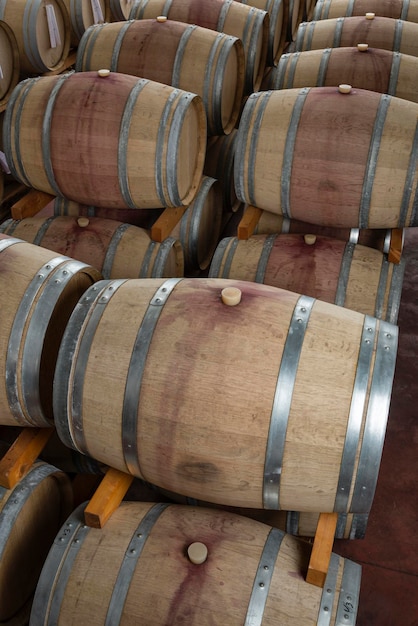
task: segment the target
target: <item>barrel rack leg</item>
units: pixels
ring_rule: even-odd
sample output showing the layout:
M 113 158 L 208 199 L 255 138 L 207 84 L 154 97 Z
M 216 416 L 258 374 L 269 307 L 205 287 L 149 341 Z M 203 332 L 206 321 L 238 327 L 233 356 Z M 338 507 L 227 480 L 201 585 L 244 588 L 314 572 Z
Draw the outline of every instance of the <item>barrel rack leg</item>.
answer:
M 173 208 L 166 208 L 153 224 L 151 228 L 151 239 L 156 242 L 162 243 L 170 234 L 174 228 L 181 219 L 187 208 L 188 207 L 177 207 Z
M 4 456 L 0 459 L 0 485 L 7 489 L 12 489 L 24 475 L 28 472 L 54 431 L 54 428 L 23 428 Z
M 321 513 L 319 517 L 306 577 L 306 582 L 322 588 L 324 586 L 329 566 L 332 550 L 337 525 L 338 513 Z

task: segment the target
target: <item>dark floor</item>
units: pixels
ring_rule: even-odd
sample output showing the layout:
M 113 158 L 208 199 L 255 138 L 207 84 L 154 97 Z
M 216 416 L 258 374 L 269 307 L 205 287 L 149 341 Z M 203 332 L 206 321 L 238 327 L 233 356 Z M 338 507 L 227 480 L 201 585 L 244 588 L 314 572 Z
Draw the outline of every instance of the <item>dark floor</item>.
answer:
M 377 487 L 365 539 L 350 541 L 339 540 L 334 542 L 334 551 L 361 564 L 363 569 L 357 626 L 418 626 L 418 308 L 418 228 L 406 229 L 404 256 L 407 262 L 398 322 L 400 332 L 397 362 L 387 430 Z

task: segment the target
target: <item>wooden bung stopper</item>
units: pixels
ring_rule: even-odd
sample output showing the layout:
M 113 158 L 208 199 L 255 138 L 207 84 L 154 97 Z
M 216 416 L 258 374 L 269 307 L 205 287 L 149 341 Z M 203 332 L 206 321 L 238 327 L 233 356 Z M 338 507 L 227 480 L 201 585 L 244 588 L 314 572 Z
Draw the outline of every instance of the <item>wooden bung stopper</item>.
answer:
M 374 19 L 375 15 L 375 13 L 371 12 L 367 12 L 365 15 L 366 19 L 370 20 Z
M 358 50 L 362 52 L 367 51 L 368 47 L 368 44 L 366 43 L 358 43 L 357 46 Z
M 89 225 L 89 219 L 86 217 L 79 217 L 77 220 L 78 225 L 81 227 L 85 227 Z
M 233 287 L 227 287 L 222 290 L 221 295 L 222 301 L 225 305 L 230 306 L 235 306 L 239 304 L 241 300 L 241 290 L 237 288 Z
M 188 548 L 187 553 L 188 551 L 188 556 L 190 560 L 193 564 L 200 565 L 206 561 L 208 555 L 208 551 L 206 545 L 200 542 L 193 542 Z
M 162 15 L 158 16 L 157 16 L 156 20 L 158 21 L 156 22 L 163 22 L 167 21 L 167 17 Z
M 99 77 L 106 77 L 110 75 L 110 70 L 108 69 L 99 69 L 98 72 L 97 71 Z
M 307 245 L 311 245 L 315 244 L 316 240 L 316 235 L 312 234 L 305 234 L 304 236 L 304 240 Z
M 347 94 L 351 92 L 352 86 L 347 84 L 340 84 L 338 88 L 340 93 L 345 94 Z

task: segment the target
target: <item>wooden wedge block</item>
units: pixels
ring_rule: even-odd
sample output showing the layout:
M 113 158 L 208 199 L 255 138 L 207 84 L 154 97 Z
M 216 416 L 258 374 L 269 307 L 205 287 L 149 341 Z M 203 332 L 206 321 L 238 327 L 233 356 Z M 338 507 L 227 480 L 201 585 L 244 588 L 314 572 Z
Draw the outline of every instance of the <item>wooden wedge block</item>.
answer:
M 248 206 L 245 210 L 237 229 L 237 238 L 241 240 L 246 240 L 252 235 L 257 224 L 261 216 L 262 210 L 256 207 L 252 206 Z
M 151 227 L 151 240 L 161 243 L 167 238 L 180 220 L 187 209 L 187 207 L 177 207 L 173 208 L 166 208 Z
M 336 529 L 338 517 L 338 513 L 321 513 L 318 522 L 306 578 L 307 582 L 316 586 L 323 588 L 329 567 Z
M 404 229 L 392 229 L 391 234 L 391 238 L 389 250 L 388 255 L 388 261 L 395 264 L 399 264 L 401 257 L 403 248 L 404 238 Z
M 27 472 L 33 464 L 51 436 L 55 428 L 24 428 L 6 453 L 0 461 L 0 485 L 8 489 L 13 488 L 17 483 Z
M 31 217 L 35 215 L 48 204 L 53 200 L 55 196 L 32 188 L 30 191 L 14 204 L 11 208 L 11 215 L 13 219 L 18 220 L 27 217 Z
M 87 526 L 95 528 L 102 528 L 112 514 L 118 507 L 130 486 L 134 478 L 132 475 L 120 471 L 113 468 L 109 468 L 87 506 L 84 512 L 85 522 Z

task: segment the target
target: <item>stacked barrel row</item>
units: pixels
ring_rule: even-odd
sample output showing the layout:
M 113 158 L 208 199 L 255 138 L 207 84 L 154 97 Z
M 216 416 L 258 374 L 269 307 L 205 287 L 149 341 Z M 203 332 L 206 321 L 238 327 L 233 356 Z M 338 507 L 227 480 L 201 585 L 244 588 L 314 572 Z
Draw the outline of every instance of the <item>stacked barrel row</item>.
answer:
M 32 613 L 31 623 L 65 623 L 66 617 L 116 624 L 124 617 L 159 624 L 171 619 L 198 624 L 215 621 L 235 623 L 273 623 L 281 618 L 287 623 L 354 623 L 360 575 L 358 566 L 333 556 L 325 590 L 316 589 L 302 580 L 308 556 L 303 544 L 263 524 L 238 517 L 219 507 L 299 511 L 301 515 L 336 510 L 340 515 L 339 532 L 363 533 L 374 495 L 389 406 L 397 342 L 396 316 L 398 292 L 385 287 L 380 316 L 337 306 L 301 291 L 228 278 L 183 278 L 170 267 L 167 278 L 129 278 L 125 263 L 118 278 L 102 275 L 103 268 L 57 256 L 51 237 L 44 249 L 3 234 L 4 283 L 8 301 L 3 346 L 4 362 L 3 424 L 55 427 L 64 446 L 154 484 L 171 494 L 205 502 L 211 509 L 129 503 L 119 509 L 101 532 L 84 527 L 82 509 L 75 511 L 57 536 L 42 573 Z M 193 204 L 204 181 L 206 150 L 226 140 L 210 132 L 210 101 L 195 93 L 121 72 L 100 62 L 98 66 L 71 74 L 28 80 L 17 85 L 6 112 L 6 157 L 17 178 L 89 212 L 88 222 L 72 219 L 72 236 L 94 231 L 93 209 L 140 212 Z M 260 125 L 251 123 L 251 110 L 259 96 L 248 91 L 234 125 L 222 132 L 235 140 L 233 188 L 240 202 L 263 206 L 264 200 L 243 198 L 241 176 L 247 179 L 255 163 L 267 166 L 273 155 L 248 157 L 245 138 L 257 129 L 250 143 L 271 144 L 277 120 L 261 138 Z M 235 576 L 219 576 L 219 570 L 237 570 L 251 572 L 238 593 Z M 108 29 L 106 24 L 83 35 L 86 46 Z M 196 559 L 186 548 L 203 543 L 209 551 Z M 249 62 L 230 61 L 229 69 L 243 67 L 243 96 Z M 172 27 L 171 20 L 152 20 L 153 29 Z M 155 592 L 152 562 L 164 580 Z M 280 564 L 281 545 L 295 555 Z M 40 241 L 55 220 L 49 220 L 35 240 Z M 162 556 L 167 554 L 167 536 L 173 539 L 170 561 Z M 185 39 L 190 41 L 198 28 L 188 28 Z M 20 224 L 5 224 L 17 235 Z M 379 260 L 394 277 L 393 266 Z M 266 181 L 278 175 L 266 169 Z M 123 24 L 125 34 L 135 22 Z M 106 581 L 96 573 L 109 571 Z M 258 169 L 252 184 L 262 178 Z M 230 48 L 239 49 L 238 37 Z

